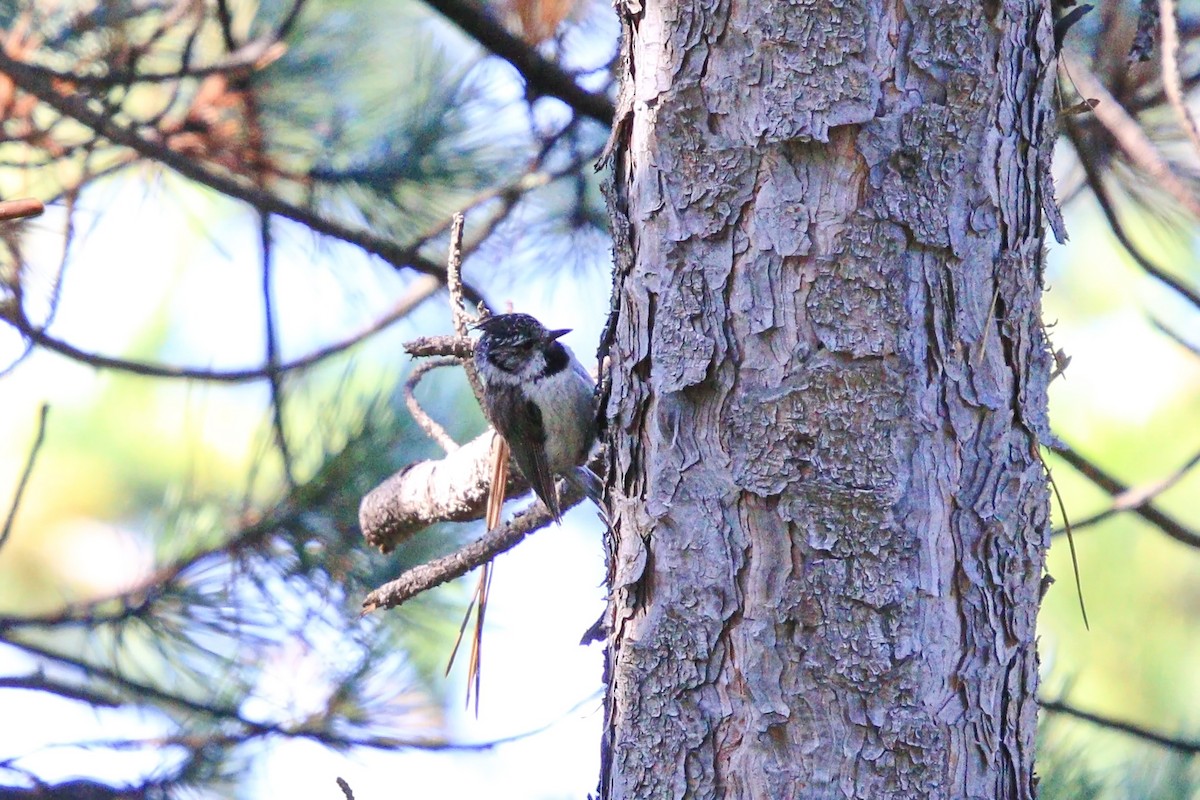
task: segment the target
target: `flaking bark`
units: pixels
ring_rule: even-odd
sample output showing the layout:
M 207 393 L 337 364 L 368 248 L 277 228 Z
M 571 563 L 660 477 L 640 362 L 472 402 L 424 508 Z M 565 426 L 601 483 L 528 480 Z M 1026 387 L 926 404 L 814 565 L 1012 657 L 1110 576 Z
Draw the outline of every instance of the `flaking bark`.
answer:
M 1032 798 L 1037 660 L 1034 629 L 1048 530 L 1048 497 L 1037 444 L 1046 438 L 1046 389 L 1050 366 L 1039 318 L 1044 207 L 1054 208 L 1046 169 L 1052 144 L 1052 32 L 1043 2 L 918 2 L 684 3 L 623 4 L 627 73 L 613 141 L 617 273 L 607 406 L 615 526 L 602 795 L 610 800 L 662 798 Z

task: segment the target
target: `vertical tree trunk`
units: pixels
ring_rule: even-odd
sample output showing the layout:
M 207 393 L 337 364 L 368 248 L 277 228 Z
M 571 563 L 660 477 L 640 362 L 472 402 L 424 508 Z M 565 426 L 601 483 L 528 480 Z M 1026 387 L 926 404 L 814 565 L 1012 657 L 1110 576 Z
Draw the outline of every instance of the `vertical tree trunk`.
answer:
M 627 77 L 614 142 L 616 185 L 612 195 L 618 266 L 608 415 L 616 511 L 607 725 L 601 792 L 610 800 L 673 798 L 1032 798 L 1036 676 L 1035 625 L 1048 529 L 1048 496 L 1036 445 L 1046 437 L 1047 354 L 1039 319 L 1043 225 L 1052 129 L 1053 45 L 1047 6 L 1033 0 L 981 3 L 916 0 L 907 3 L 625 0 Z

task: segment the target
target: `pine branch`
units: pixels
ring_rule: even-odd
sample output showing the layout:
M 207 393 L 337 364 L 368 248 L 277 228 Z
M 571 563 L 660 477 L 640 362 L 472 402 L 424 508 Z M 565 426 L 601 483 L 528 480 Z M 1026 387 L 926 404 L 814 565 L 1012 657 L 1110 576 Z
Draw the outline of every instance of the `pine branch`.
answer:
M 11 325 L 30 343 L 84 364 L 100 369 L 111 369 L 145 377 L 200 380 L 221 383 L 244 383 L 268 379 L 272 373 L 270 368 L 264 367 L 230 370 L 212 370 L 174 366 L 107 356 L 83 350 L 49 334 L 42 328 L 34 325 L 18 309 L 0 309 L 0 319 Z M 385 329 L 406 316 L 442 287 L 442 283 L 432 276 L 423 276 L 412 283 L 408 293 L 400 299 L 390 311 L 363 329 L 339 341 L 318 349 L 307 355 L 288 362 L 279 363 L 273 371 L 277 375 L 304 370 L 344 351 Z
M 160 163 L 187 178 L 233 198 L 238 199 L 263 212 L 293 220 L 316 232 L 354 245 L 371 255 L 377 256 L 397 269 L 410 269 L 445 280 L 445 268 L 420 255 L 416 248 L 404 246 L 360 228 L 354 228 L 287 201 L 270 192 L 236 177 L 218 172 L 197 159 L 173 150 L 164 143 L 147 138 L 137 131 L 92 108 L 93 98 L 77 94 L 64 94 L 56 88 L 52 77 L 41 68 L 18 61 L 0 48 L 0 72 L 7 74 L 19 88 L 37 97 L 60 113 L 72 118 L 114 143 L 134 150 L 146 158 Z M 483 302 L 483 298 L 473 287 L 464 286 L 464 294 L 473 302 Z
M 508 32 L 481 7 L 466 0 L 425 0 L 426 4 L 456 25 L 488 51 L 510 63 L 524 79 L 531 92 L 537 95 L 554 97 L 565 103 L 578 113 L 595 120 L 606 126 L 611 126 L 615 113 L 615 106 L 607 97 L 590 92 L 578 85 L 573 78 L 558 65 L 540 55 L 536 48 Z
M 513 548 L 529 534 L 550 524 L 554 517 L 541 501 L 520 512 L 510 521 L 448 556 L 414 567 L 397 578 L 369 593 L 363 602 L 363 614 L 380 608 L 393 608 L 427 590 L 460 577 L 490 561 L 496 556 Z M 583 494 L 569 484 L 562 484 L 565 490 L 560 493 L 561 507 L 567 509 L 583 500 Z
M 1122 732 L 1151 743 L 1188 755 L 1200 755 L 1200 741 L 1191 740 L 1168 736 L 1135 724 L 1114 719 L 1076 708 L 1064 702 L 1041 699 L 1038 704 L 1043 710 L 1053 713 L 1058 713 L 1088 722 L 1112 730 Z
M 1106 492 L 1115 497 L 1126 495 L 1130 491 L 1129 487 L 1108 474 L 1100 467 L 1066 444 L 1058 444 L 1051 448 L 1053 452 Z M 1129 509 L 1158 528 L 1173 539 L 1194 548 L 1200 548 L 1200 534 L 1190 529 L 1163 512 L 1150 502 Z
M 1157 497 L 1175 485 L 1200 462 L 1200 452 L 1197 452 L 1182 465 L 1164 478 L 1137 487 L 1133 487 L 1114 495 L 1108 508 L 1082 520 L 1072 523 L 1070 528 L 1075 531 L 1097 524 L 1116 514 L 1145 508 Z M 1066 527 L 1053 531 L 1052 536 L 1057 536 L 1067 532 Z

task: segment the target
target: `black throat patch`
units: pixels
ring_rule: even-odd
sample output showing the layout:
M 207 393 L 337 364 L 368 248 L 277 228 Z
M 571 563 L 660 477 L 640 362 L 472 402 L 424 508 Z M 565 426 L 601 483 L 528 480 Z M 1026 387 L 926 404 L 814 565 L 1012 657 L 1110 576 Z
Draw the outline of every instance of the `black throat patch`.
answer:
M 565 346 L 555 340 L 544 351 L 546 363 L 545 376 L 549 376 L 557 374 L 567 368 L 570 362 L 570 358 Z

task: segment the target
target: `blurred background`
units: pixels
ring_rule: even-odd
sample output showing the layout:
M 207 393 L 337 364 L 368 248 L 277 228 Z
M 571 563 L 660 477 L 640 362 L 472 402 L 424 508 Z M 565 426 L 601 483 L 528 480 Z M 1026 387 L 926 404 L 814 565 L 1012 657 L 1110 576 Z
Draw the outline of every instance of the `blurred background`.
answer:
M 436 277 L 446 258 L 450 214 L 466 209 L 464 277 L 469 292 L 574 331 L 565 339 L 590 367 L 609 305 L 611 252 L 596 163 L 609 133 L 618 27 L 608 3 L 312 0 L 0 2 L 0 201 L 29 196 L 46 202 L 43 216 L 0 223 L 0 760 L 0 797 L 344 797 L 339 777 L 360 797 L 583 798 L 596 789 L 601 723 L 601 646 L 577 644 L 603 607 L 602 524 L 583 506 L 496 560 L 484 645 L 480 713 L 467 709 L 462 661 L 443 674 L 475 582 L 472 575 L 391 610 L 359 617 L 366 591 L 481 534 L 479 524 L 429 528 L 386 556 L 364 546 L 357 526 L 358 499 L 399 467 L 442 454 L 405 411 L 401 387 L 412 365 L 401 344 L 417 335 L 451 332 L 447 299 Z M 1044 798 L 1200 798 L 1200 445 L 1200 270 L 1196 265 L 1200 151 L 1188 94 L 1200 80 L 1200 8 L 1188 2 L 1150 20 L 1137 3 L 1109 2 L 1063 30 L 1062 129 L 1054 170 L 1070 242 L 1050 246 L 1044 317 L 1063 372 L 1050 386 L 1056 452 L 1046 456 L 1071 521 L 1091 630 L 1081 619 L 1066 536 L 1054 536 L 1041 627 L 1044 705 L 1039 768 Z M 422 379 L 416 398 L 461 443 L 485 430 L 461 372 L 439 369 Z

